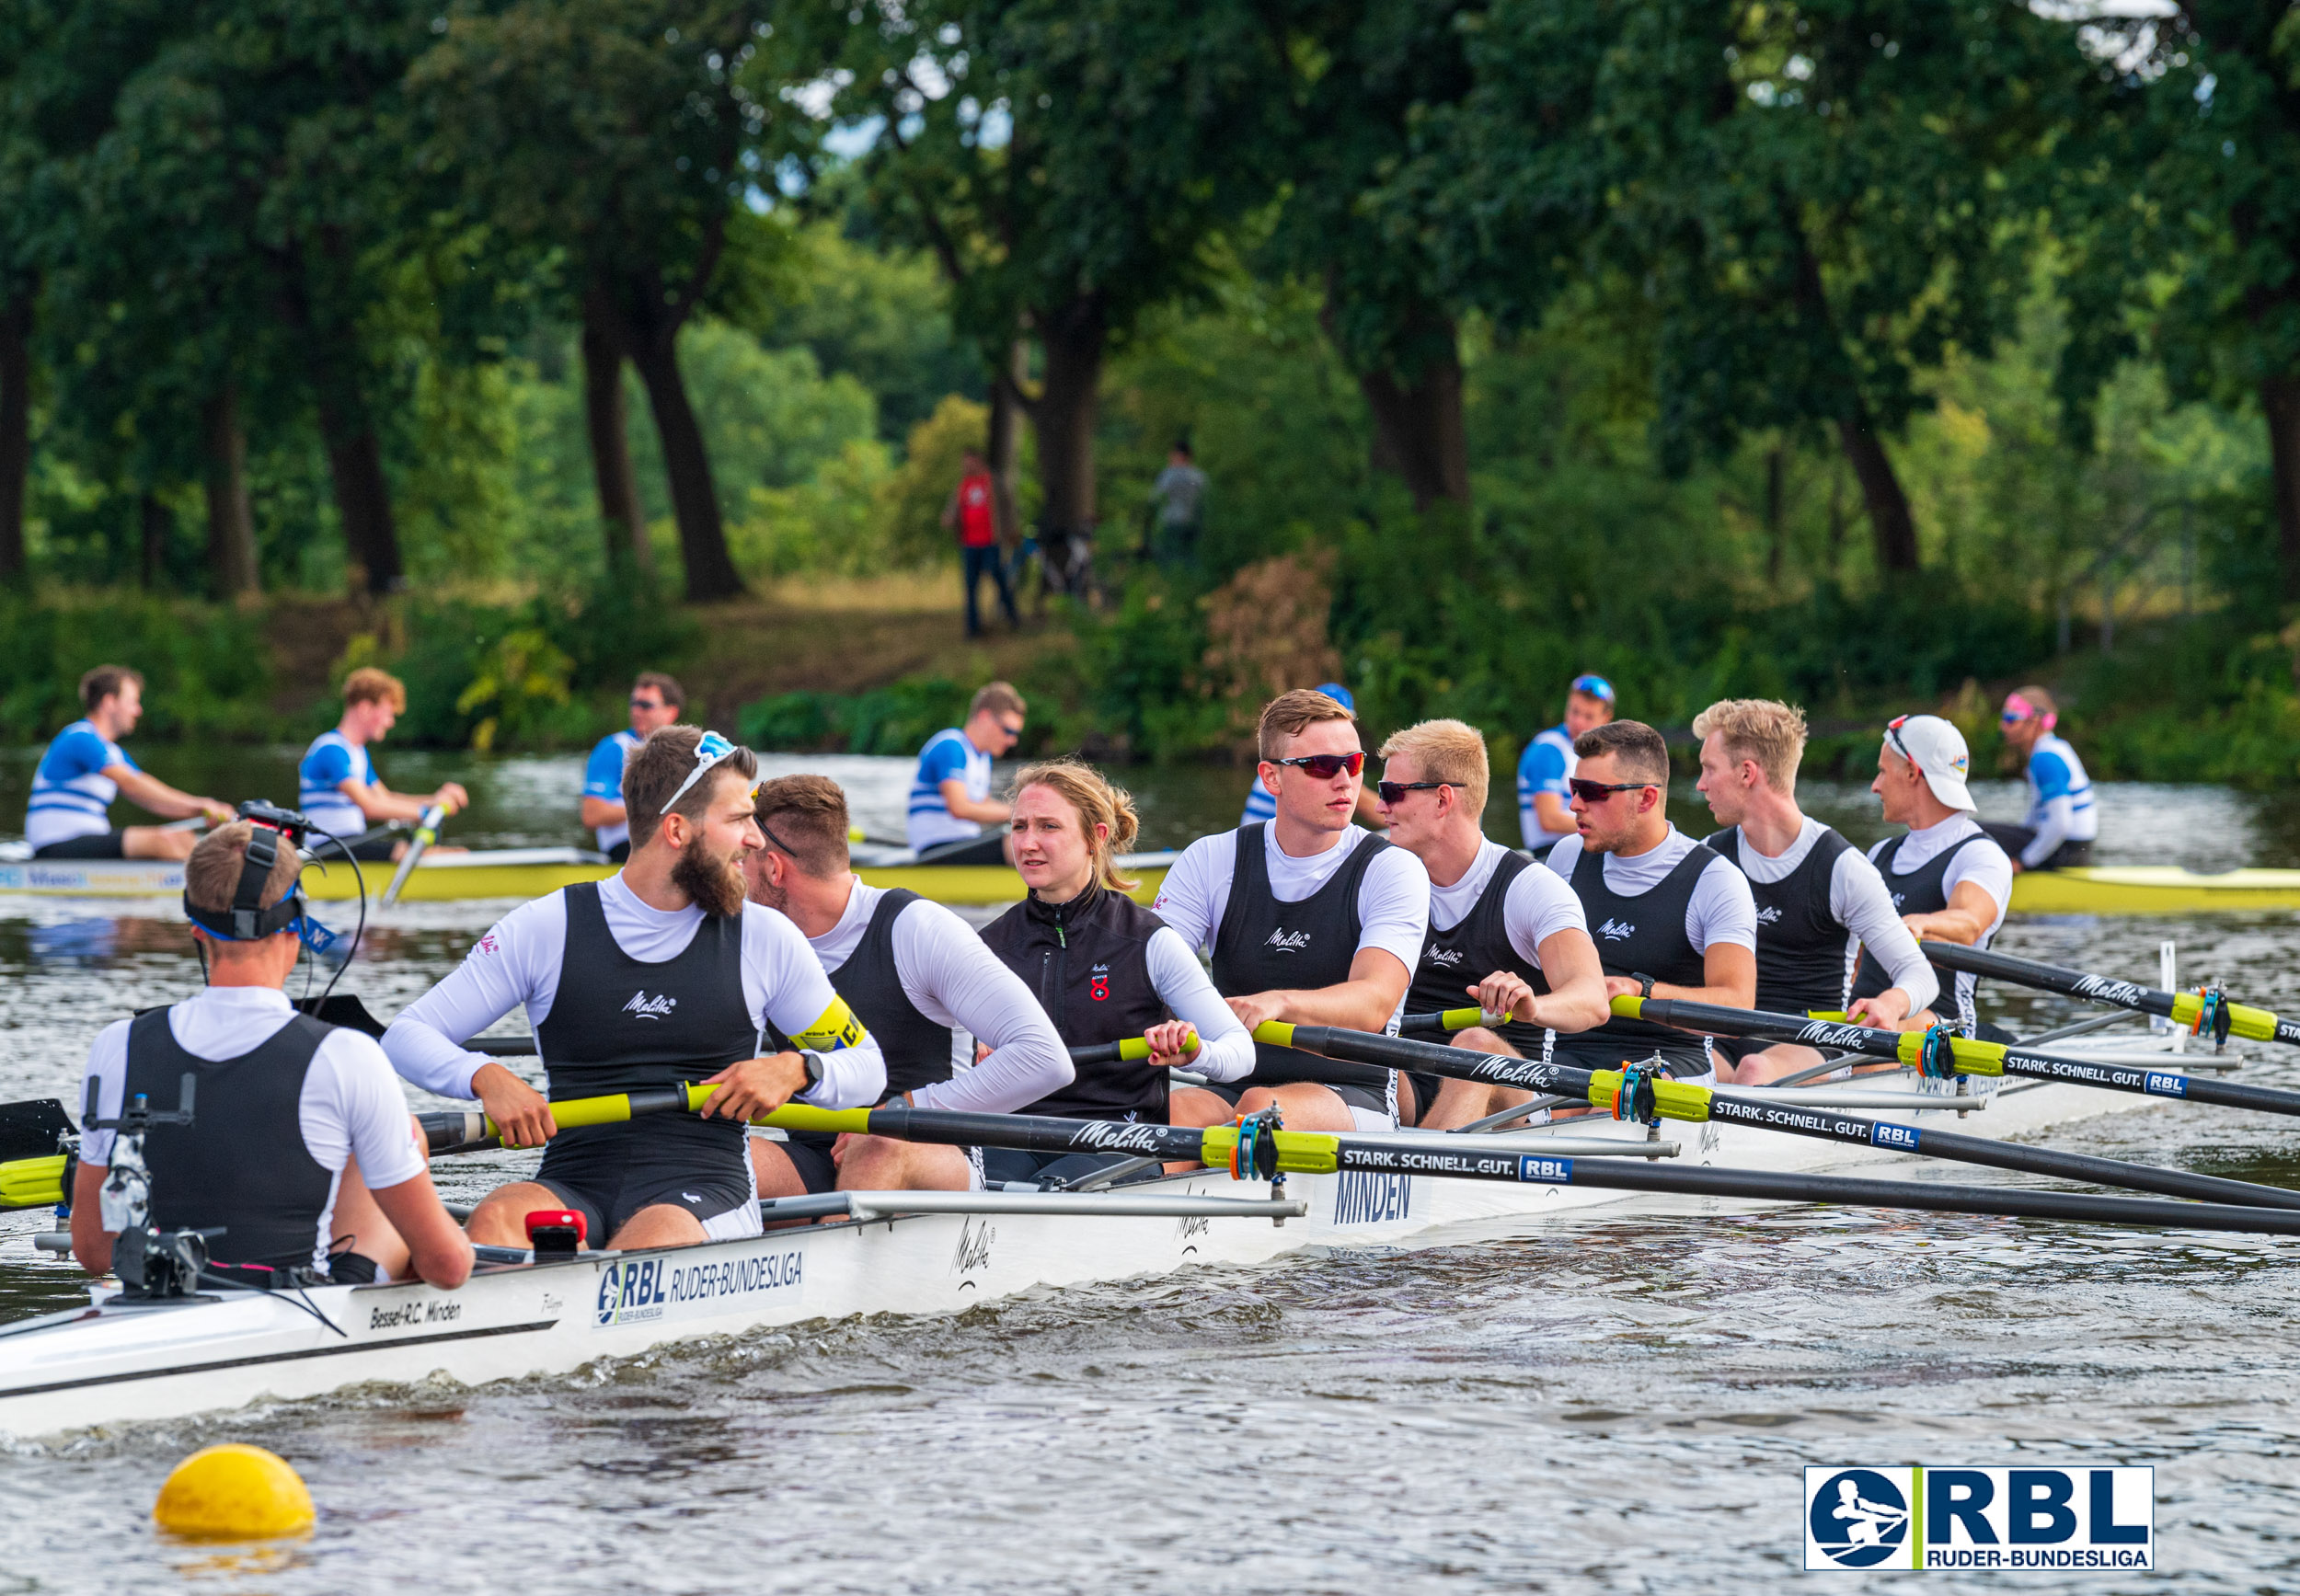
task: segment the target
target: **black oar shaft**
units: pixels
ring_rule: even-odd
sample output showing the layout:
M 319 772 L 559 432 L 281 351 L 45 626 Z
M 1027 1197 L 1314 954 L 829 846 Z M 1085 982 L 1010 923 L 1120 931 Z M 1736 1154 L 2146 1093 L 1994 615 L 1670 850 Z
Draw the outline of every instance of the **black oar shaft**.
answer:
M 2196 1021 L 2202 1003 L 2195 993 L 2178 993 L 1985 949 L 1928 940 L 1919 944 L 1929 961 L 1944 970 L 2002 981 L 2191 1025 Z M 2300 1045 L 2300 1021 L 2283 1018 L 2269 1011 L 2233 1005 L 2234 1034 L 2253 1039 Z

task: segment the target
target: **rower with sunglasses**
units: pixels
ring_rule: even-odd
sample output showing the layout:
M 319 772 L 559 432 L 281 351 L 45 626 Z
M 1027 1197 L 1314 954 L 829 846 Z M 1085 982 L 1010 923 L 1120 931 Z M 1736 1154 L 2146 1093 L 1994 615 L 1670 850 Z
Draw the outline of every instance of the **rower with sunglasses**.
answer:
M 1199 839 L 1183 851 L 1163 883 L 1153 911 L 1193 949 L 1211 952 L 1213 982 L 1248 1030 L 1271 1019 L 1377 1031 L 1393 1028 L 1421 950 L 1429 915 L 1429 881 L 1420 860 L 1353 824 L 1364 756 L 1352 713 L 1324 693 L 1294 689 L 1264 708 L 1258 730 L 1259 775 L 1278 803 L 1274 821 Z M 1206 1087 L 1247 1113 L 1275 1104 L 1290 1128 L 1326 1131 L 1389 1128 L 1397 1122 L 1397 1093 L 1394 1074 L 1257 1042 L 1255 1070 L 1246 1080 Z
M 785 914 L 798 926 L 835 988 L 879 1042 L 887 1062 L 886 1095 L 925 1108 L 984 1113 L 1015 1112 L 1071 1084 L 1075 1074 L 1064 1040 L 1028 987 L 957 913 L 914 892 L 865 885 L 849 868 L 849 811 L 842 787 L 824 776 L 799 774 L 766 783 L 756 795 L 754 814 L 766 845 L 743 860 L 750 899 Z M 965 1190 L 982 1185 L 981 1155 L 972 1150 L 871 1136 L 792 1132 L 782 1140 L 754 1135 L 749 1150 L 763 1196 L 776 1197 L 839 1188 Z
M 1379 751 L 1385 773 L 1377 787 L 1391 843 L 1420 858 L 1431 879 L 1431 922 L 1407 1005 L 1416 1015 L 1459 1008 L 1472 998 L 1489 1015 L 1507 1016 L 1496 1027 L 1474 1026 L 1454 1034 L 1451 1045 L 1481 1053 L 1539 1054 L 1548 1029 L 1576 1034 L 1604 1023 L 1609 1015 L 1603 970 L 1579 900 L 1554 873 L 1483 835 L 1480 825 L 1489 782 L 1489 751 L 1481 732 L 1459 720 L 1441 719 L 1420 723 L 1388 738 Z M 1527 1092 L 1416 1072 L 1408 1076 L 1418 1109 L 1409 1120 L 1430 1130 L 1462 1127 L 1531 1097 Z
M 2074 748 L 2055 731 L 2058 709 L 2050 693 L 2039 686 L 2025 686 L 2007 696 L 2000 718 L 2001 732 L 2010 752 L 2022 759 L 2030 792 L 2030 807 L 2022 825 L 1984 821 L 1984 828 L 2010 855 L 2016 871 L 2089 867 L 2099 830 L 2099 813 L 2090 779 Z
M 1885 728 L 1871 790 L 1881 799 L 1883 820 L 1909 829 L 1875 845 L 1868 856 L 1881 873 L 1902 923 L 1918 938 L 1984 948 L 2004 922 L 2012 889 L 2014 866 L 2005 850 L 1974 819 L 1976 806 L 1968 789 L 1969 751 L 1961 730 L 1941 717 L 1897 716 Z M 1975 1009 L 1976 977 L 1960 972 L 1945 1005 L 1935 999 L 1948 1020 L 1967 1034 L 2002 1040 L 2009 1037 L 1980 1025 Z M 1852 989 L 1861 998 L 1883 990 L 1890 977 L 1873 953 L 1863 947 Z M 1914 1013 L 1903 1024 L 1909 1028 L 1934 1024 L 1934 1010 Z
M 794 1099 L 825 1108 L 875 1104 L 886 1082 L 883 1053 L 832 985 L 796 924 L 774 910 L 746 902 L 742 860 L 764 843 L 752 811 L 758 768 L 751 752 L 688 725 L 655 730 L 627 764 L 622 783 L 634 836 L 630 860 L 607 880 L 572 885 L 515 909 L 482 937 L 458 969 L 401 1012 L 384 1036 L 385 1051 L 404 1078 L 443 1097 L 480 1099 L 510 1146 L 546 1145 L 535 1177 L 497 1188 L 475 1211 L 467 1226 L 474 1242 L 522 1246 L 530 1211 L 571 1209 L 582 1215 L 589 1245 L 623 1248 L 681 1246 L 759 1234 L 762 1223 L 745 1141 L 747 1120 Z M 700 1116 L 665 1115 L 558 1131 L 545 1099 L 502 1065 L 462 1045 L 524 1004 L 553 1098 L 584 1097 L 707 1082 L 719 1086 Z M 791 1043 L 762 1056 L 758 1039 L 770 1028 Z
M 1577 769 L 1573 743 L 1580 735 L 1615 718 L 1616 690 L 1604 676 L 1583 673 L 1570 683 L 1562 722 L 1536 734 L 1525 746 L 1517 768 L 1517 791 L 1523 845 L 1539 861 L 1556 843 L 1577 832 L 1570 809 L 1569 782 Z
M 1276 798 L 1262 784 L 1258 772 L 1250 782 L 1239 822 L 1240 826 L 1272 821 L 1276 813 Z M 1362 788 L 1357 820 L 1369 827 L 1383 825 L 1378 804 L 1371 788 Z M 1354 714 L 1354 697 L 1341 683 L 1329 682 L 1318 685 L 1316 690 L 1332 698 Z
M 1578 833 L 1557 844 L 1546 862 L 1580 897 L 1604 971 L 1607 997 L 1639 994 L 1742 1008 L 1753 1006 L 1756 982 L 1757 913 L 1747 878 L 1729 862 L 1676 829 L 1666 817 L 1669 752 L 1660 733 L 1642 722 L 1616 720 L 1576 739 L 1577 772 L 1570 783 Z M 1650 1022 L 1616 1017 L 1587 1032 L 1554 1036 L 1549 1056 L 1579 1068 L 1602 1069 L 1658 1058 L 1677 1079 L 1714 1079 L 1709 1040 Z
M 922 748 L 908 800 L 907 839 L 919 859 L 945 865 L 999 865 L 1007 862 L 1005 825 L 1010 815 L 1009 806 L 990 798 L 993 759 L 1012 751 L 1024 729 L 1026 703 L 1010 683 L 995 680 L 974 694 L 964 725 L 937 731 Z M 985 824 L 1001 828 L 985 832 Z
M 586 764 L 581 800 L 581 824 L 594 831 L 599 849 L 612 863 L 624 863 L 629 855 L 629 824 L 622 792 L 622 774 L 629 758 L 654 730 L 676 723 L 684 706 L 684 691 L 673 677 L 651 671 L 638 675 L 628 696 L 629 729 L 614 732 L 596 745 Z
M 1847 1012 L 1853 1022 L 1893 1029 L 1933 1001 L 1938 979 L 1902 921 L 1876 867 L 1835 831 L 1798 809 L 1795 783 L 1808 735 L 1802 711 L 1773 700 L 1725 700 L 1710 706 L 1695 718 L 1693 730 L 1702 741 L 1698 787 L 1722 829 L 1705 841 L 1746 875 L 1758 908 L 1756 1007 L 1771 1013 Z M 1820 1063 L 1815 1049 L 1754 1039 L 1719 1039 L 1713 1046 L 1721 1078 L 1743 1085 L 1761 1085 Z M 1887 983 L 1875 993 L 1856 997 L 1851 991 L 1854 949 L 1863 945 Z

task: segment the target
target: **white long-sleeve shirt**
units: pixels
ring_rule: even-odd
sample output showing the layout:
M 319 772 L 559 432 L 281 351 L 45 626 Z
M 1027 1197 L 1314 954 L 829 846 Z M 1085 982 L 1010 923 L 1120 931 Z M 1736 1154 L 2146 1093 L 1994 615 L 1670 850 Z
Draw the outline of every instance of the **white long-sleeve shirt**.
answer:
M 1911 1013 L 1928 1007 L 1939 992 L 1938 976 L 1903 924 L 1879 869 L 1857 849 L 1848 847 L 1838 855 L 1831 875 L 1829 904 L 1832 917 L 1847 928 L 1846 968 L 1850 971 L 1857 946 L 1866 946 L 1886 970 L 1890 983 L 1907 994 Z M 1808 815 L 1796 839 L 1780 855 L 1769 857 L 1757 850 L 1743 831 L 1739 854 L 1740 867 L 1752 881 L 1771 886 L 1800 869 L 1828 827 Z
M 929 1021 L 953 1028 L 953 1079 L 914 1089 L 909 1096 L 917 1107 L 951 1111 L 1011 1112 L 1040 1100 L 1071 1083 L 1075 1072 L 1060 1035 L 1025 983 L 996 958 L 973 929 L 942 905 L 922 899 L 906 905 L 893 922 L 891 942 L 897 976 L 904 995 Z M 886 890 L 856 881 L 839 923 L 809 944 L 824 970 L 835 973 L 860 947 Z M 993 1050 L 978 1065 L 972 1056 L 976 1039 Z
M 471 1075 L 489 1059 L 462 1045 L 523 1005 L 538 1036 L 557 996 L 567 924 L 564 892 L 560 890 L 521 905 L 479 939 L 459 968 L 399 1014 L 383 1038 L 384 1051 L 403 1078 L 443 1097 L 471 1099 Z M 809 1032 L 840 999 L 799 929 L 779 912 L 747 902 L 742 909 L 742 979 L 746 1010 L 762 1031 L 769 1023 L 788 1037 Z M 624 954 L 643 963 L 664 963 L 684 951 L 705 917 L 697 906 L 665 913 L 641 901 L 616 874 L 599 884 L 600 905 L 609 932 Z M 824 1108 L 876 1104 L 885 1088 L 885 1062 L 878 1041 L 867 1035 L 856 1045 L 821 1051 L 824 1078 L 798 1100 Z
M 1200 1051 L 1186 1062 L 1188 1070 L 1215 1082 L 1240 1081 L 1251 1073 L 1257 1061 L 1252 1038 L 1216 990 L 1197 956 L 1171 926 L 1163 926 L 1150 937 L 1144 947 L 1145 966 L 1155 990 L 1174 1017 L 1193 1027 L 1200 1040 Z

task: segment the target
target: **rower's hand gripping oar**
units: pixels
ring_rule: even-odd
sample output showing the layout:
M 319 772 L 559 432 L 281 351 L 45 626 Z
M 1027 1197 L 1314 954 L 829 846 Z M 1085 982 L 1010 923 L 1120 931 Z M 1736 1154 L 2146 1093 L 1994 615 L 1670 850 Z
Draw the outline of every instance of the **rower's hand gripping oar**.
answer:
M 426 807 L 419 819 L 410 842 L 380 901 L 385 908 L 395 904 L 405 883 L 425 851 L 436 841 L 438 830 L 445 816 L 444 806 L 435 803 Z
M 1146 1037 L 1133 1037 L 1112 1042 L 1069 1049 L 1069 1056 L 1075 1065 L 1087 1065 L 1112 1062 L 1144 1062 L 1154 1057 Z M 1192 1055 L 1198 1051 L 1199 1039 L 1193 1028 L 1190 1034 L 1188 1051 Z
M 1952 943 L 1926 940 L 1919 947 L 1930 962 L 1944 970 L 2002 981 L 2167 1019 L 2220 1045 L 2231 1037 L 2300 1045 L 2300 1020 L 2285 1019 L 2268 1010 L 2231 1002 L 2217 985 L 2191 993 L 2171 993 L 2127 982 Z

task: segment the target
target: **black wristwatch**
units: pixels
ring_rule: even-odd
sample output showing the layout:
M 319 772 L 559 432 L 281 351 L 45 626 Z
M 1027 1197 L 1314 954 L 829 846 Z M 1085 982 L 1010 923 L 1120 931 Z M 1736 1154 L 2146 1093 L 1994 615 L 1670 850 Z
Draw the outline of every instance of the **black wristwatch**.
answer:
M 1630 978 L 1640 983 L 1640 998 L 1650 998 L 1656 983 L 1655 978 L 1641 972 L 1631 971 Z
M 806 1083 L 799 1095 L 809 1094 L 821 1085 L 824 1077 L 822 1062 L 820 1055 L 811 1051 L 801 1051 L 801 1056 Z

